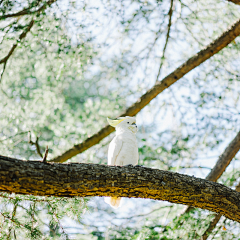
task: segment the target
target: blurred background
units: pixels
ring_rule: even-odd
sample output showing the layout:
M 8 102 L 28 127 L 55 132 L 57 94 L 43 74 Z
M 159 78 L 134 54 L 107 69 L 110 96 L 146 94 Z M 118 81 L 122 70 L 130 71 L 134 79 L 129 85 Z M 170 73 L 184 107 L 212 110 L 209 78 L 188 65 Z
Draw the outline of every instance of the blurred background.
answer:
M 41 160 L 47 145 L 49 149 L 48 160 L 58 156 L 70 148 L 86 139 L 107 125 L 106 117 L 114 118 L 118 116 L 134 103 L 148 90 L 187 60 L 214 40 L 239 18 L 240 5 L 224 0 L 153 0 L 149 1 L 131 0 L 91 0 L 87 1 L 53 0 L 20 0 L 14 1 L 0 0 L 0 11 L 0 155 L 29 160 Z M 139 158 L 139 165 L 191 175 L 205 179 L 219 157 L 240 129 L 240 37 L 233 42 L 161 93 L 137 114 Z M 49 198 L 0 193 L 0 239 L 201 239 L 215 215 L 208 211 L 197 209 L 181 216 L 186 206 L 147 199 L 124 199 L 124 204 L 120 209 L 114 210 L 104 203 L 103 198 Z M 113 133 L 98 144 L 70 159 L 66 162 L 107 164 L 107 155 L 108 145 L 115 133 Z M 240 239 L 240 224 L 222 217 L 214 228 L 208 235 L 209 239 Z M 239 183 L 240 154 L 237 154 L 218 182 L 233 188 Z

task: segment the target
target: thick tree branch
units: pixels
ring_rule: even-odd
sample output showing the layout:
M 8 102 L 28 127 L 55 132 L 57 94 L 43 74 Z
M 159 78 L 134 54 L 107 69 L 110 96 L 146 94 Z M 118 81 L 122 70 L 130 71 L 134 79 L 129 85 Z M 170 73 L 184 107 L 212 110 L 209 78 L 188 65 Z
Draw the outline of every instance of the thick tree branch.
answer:
M 169 87 L 193 69 L 198 66 L 205 61 L 228 45 L 231 42 L 240 34 L 240 20 L 239 20 L 219 37 L 202 50 L 195 55 L 189 59 L 177 69 L 167 76 L 160 82 L 158 82 L 150 89 L 135 103 L 124 112 L 121 116 L 135 116 L 142 109 L 153 99 L 159 94 Z M 114 131 L 114 128 L 108 125 L 92 136 L 81 143 L 74 146 L 61 155 L 56 157 L 50 161 L 54 162 L 64 162 L 80 153 L 97 144 L 104 138 Z
M 240 193 L 237 192 L 221 184 L 177 173 L 142 167 L 118 166 L 110 166 L 94 164 L 80 164 L 76 163 L 68 164 L 44 163 L 37 161 L 23 161 L 16 159 L 0 156 L 0 191 L 19 194 L 29 194 L 41 196 L 71 197 L 76 196 L 86 197 L 93 196 L 112 196 L 123 197 L 146 198 L 168 201 L 170 202 L 190 205 L 219 213 L 232 220 L 240 222 Z
M 215 214 L 214 218 L 210 223 L 209 227 L 206 230 L 202 236 L 200 240 L 206 240 L 208 237 L 212 232 L 216 226 L 220 219 L 222 215 L 220 214 Z M 236 186 L 235 190 L 239 192 L 240 190 L 240 183 Z

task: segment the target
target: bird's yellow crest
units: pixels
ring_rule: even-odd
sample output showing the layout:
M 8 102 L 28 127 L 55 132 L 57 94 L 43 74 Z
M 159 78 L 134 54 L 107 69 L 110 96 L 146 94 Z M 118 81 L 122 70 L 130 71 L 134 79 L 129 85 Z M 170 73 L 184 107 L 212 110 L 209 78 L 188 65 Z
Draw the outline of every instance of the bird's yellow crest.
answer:
M 110 126 L 111 125 L 113 127 L 115 127 L 121 122 L 124 120 L 130 118 L 127 116 L 125 117 L 119 117 L 119 119 L 114 120 L 107 118 L 107 120 Z

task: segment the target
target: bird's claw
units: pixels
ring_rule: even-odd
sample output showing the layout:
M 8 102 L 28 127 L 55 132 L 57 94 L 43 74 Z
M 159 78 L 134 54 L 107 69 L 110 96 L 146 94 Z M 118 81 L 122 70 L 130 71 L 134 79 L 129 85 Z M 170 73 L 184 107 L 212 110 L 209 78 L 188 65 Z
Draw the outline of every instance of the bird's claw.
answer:
M 133 167 L 133 165 L 131 164 L 127 164 L 129 165 L 124 165 L 128 167 Z

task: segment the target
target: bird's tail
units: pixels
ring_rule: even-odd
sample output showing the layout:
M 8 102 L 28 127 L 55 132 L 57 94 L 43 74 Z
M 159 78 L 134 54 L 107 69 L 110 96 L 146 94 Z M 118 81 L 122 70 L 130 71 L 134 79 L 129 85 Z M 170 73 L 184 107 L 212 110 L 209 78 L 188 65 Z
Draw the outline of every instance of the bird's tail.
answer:
M 112 207 L 116 209 L 117 208 L 120 206 L 121 202 L 121 197 L 106 197 L 105 196 L 104 201 Z

